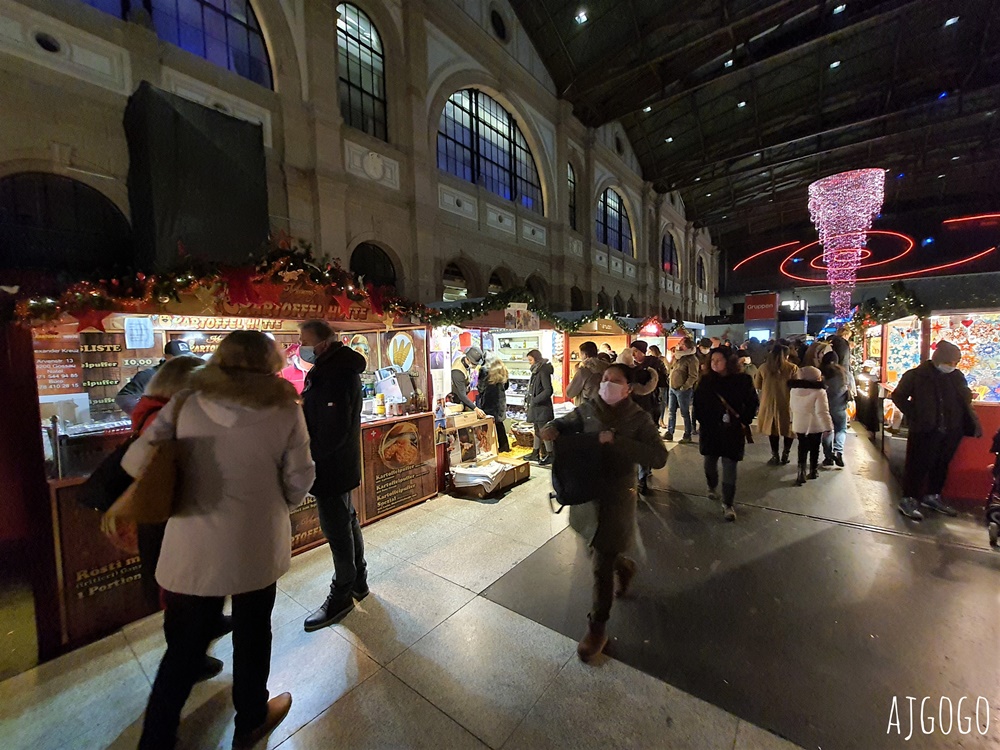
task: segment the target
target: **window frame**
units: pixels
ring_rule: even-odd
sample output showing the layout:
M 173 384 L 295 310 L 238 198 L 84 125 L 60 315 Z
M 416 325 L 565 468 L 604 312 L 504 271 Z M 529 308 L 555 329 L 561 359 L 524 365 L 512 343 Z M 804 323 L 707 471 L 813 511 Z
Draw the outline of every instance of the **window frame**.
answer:
M 568 222 L 571 230 L 578 231 L 577 203 L 577 186 L 575 170 L 571 162 L 567 162 L 568 206 Z
M 630 217 L 624 196 L 613 187 L 609 185 L 603 192 L 598 202 L 595 230 L 597 241 L 609 247 L 630 257 L 635 258 L 635 240 Z M 610 206 L 609 195 L 614 194 L 618 202 L 617 208 Z M 623 248 L 625 236 L 628 240 L 628 249 Z M 616 243 L 608 240 L 612 237 L 616 238 Z
M 696 265 L 696 282 L 698 289 L 705 290 L 707 286 L 707 269 L 703 257 L 699 255 Z
M 339 3 L 336 8 L 338 14 L 337 31 L 338 78 L 338 104 L 345 125 L 388 143 L 388 101 L 385 50 L 378 28 L 366 12 L 353 3 Z M 356 14 L 358 22 L 367 22 L 371 32 L 369 41 L 349 32 L 344 11 L 352 11 Z M 349 51 L 353 43 L 359 51 L 356 67 L 352 66 Z M 371 129 L 366 121 L 365 106 L 366 101 L 371 101 Z M 357 94 L 361 105 L 358 109 L 352 105 Z M 365 54 L 370 59 L 370 69 L 364 67 Z M 365 87 L 366 77 L 370 74 L 369 82 L 371 90 Z M 346 107 L 343 99 L 345 88 L 348 95 Z M 356 80 L 352 80 L 352 73 L 356 73 Z M 354 117 L 355 113 L 360 115 L 360 120 Z M 376 69 L 380 69 L 380 75 L 376 75 Z
M 675 239 L 670 231 L 666 231 L 661 242 L 661 270 L 672 278 L 676 278 L 680 276 L 679 256 Z M 666 261 L 665 259 L 668 239 L 670 244 L 670 270 L 666 270 Z
M 481 187 L 534 213 L 544 216 L 544 197 L 538 165 L 514 115 L 487 93 L 475 88 L 465 88 L 455 92 L 447 99 L 440 115 L 437 136 L 437 165 L 439 170 Z M 531 188 L 532 194 L 528 193 L 525 188 Z M 489 150 L 484 154 L 484 144 Z M 467 132 L 467 139 L 461 138 Z

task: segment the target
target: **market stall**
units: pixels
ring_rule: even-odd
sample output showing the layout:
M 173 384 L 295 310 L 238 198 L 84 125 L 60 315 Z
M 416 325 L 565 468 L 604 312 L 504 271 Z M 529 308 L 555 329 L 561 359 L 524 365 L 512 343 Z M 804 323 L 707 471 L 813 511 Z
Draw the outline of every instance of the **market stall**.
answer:
M 948 499 L 972 506 L 983 502 L 990 488 L 991 476 L 988 467 L 993 457 L 989 452 L 993 435 L 1000 429 L 1000 311 L 943 311 L 925 318 L 907 317 L 884 325 L 880 336 L 873 331 L 865 330 L 866 359 L 877 354 L 880 342 L 884 342 L 881 353 L 884 405 L 883 418 L 886 431 L 882 447 L 894 471 L 899 475 L 905 462 L 906 424 L 889 398 L 903 373 L 929 358 L 938 342 L 946 340 L 958 346 L 963 353 L 959 368 L 965 375 L 973 395 L 972 407 L 983 428 L 982 438 L 965 437 L 952 461 L 943 495 Z
M 45 624 L 58 632 L 44 641 L 59 643 L 59 649 L 78 646 L 149 613 L 141 592 L 139 557 L 118 551 L 99 530 L 100 514 L 77 503 L 79 489 L 94 468 L 130 433 L 131 421 L 116 403 L 116 392 L 139 371 L 157 365 L 168 341 L 184 340 L 196 356 L 208 357 L 228 333 L 237 330 L 265 331 L 285 353 L 288 364 L 281 374 L 299 388 L 309 366 L 297 357 L 298 323 L 313 316 L 328 320 L 345 344 L 365 356 L 368 366 L 363 376 L 362 435 L 363 479 L 353 498 L 363 525 L 432 497 L 437 491 L 434 417 L 428 406 L 429 377 L 427 328 L 385 313 L 378 317 L 366 299 L 334 301 L 312 286 L 289 284 L 269 302 L 261 299 L 235 304 L 230 300 L 185 293 L 136 312 L 87 311 L 32 323 L 30 330 L 37 390 L 37 416 L 54 547 L 54 574 L 59 616 L 57 622 Z M 315 501 L 311 496 L 291 514 L 293 552 L 300 552 L 324 542 Z

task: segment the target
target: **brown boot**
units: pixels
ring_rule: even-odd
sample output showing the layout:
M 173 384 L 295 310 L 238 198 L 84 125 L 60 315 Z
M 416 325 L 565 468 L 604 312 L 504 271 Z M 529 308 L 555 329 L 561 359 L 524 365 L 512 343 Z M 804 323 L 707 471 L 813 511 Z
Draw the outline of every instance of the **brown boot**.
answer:
M 637 572 L 637 565 L 634 560 L 621 556 L 615 570 L 618 585 L 614 593 L 615 597 L 622 598 L 627 596 L 632 582 Z
M 606 632 L 606 623 L 593 621 L 588 618 L 588 631 L 579 643 L 577 649 L 578 655 L 583 662 L 587 663 L 603 650 L 607 644 L 608 638 Z
M 232 743 L 233 750 L 249 750 L 274 730 L 286 717 L 292 705 L 292 697 L 290 693 L 286 692 L 269 700 L 267 708 L 267 716 L 263 724 L 245 735 L 235 735 Z

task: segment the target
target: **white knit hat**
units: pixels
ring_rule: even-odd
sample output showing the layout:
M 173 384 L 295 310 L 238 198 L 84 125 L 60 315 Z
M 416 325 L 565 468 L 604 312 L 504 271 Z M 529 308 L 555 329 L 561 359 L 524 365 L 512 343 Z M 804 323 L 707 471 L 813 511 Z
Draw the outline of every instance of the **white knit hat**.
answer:
M 800 367 L 797 372 L 797 379 L 815 382 L 822 381 L 822 374 L 818 368 L 810 366 Z

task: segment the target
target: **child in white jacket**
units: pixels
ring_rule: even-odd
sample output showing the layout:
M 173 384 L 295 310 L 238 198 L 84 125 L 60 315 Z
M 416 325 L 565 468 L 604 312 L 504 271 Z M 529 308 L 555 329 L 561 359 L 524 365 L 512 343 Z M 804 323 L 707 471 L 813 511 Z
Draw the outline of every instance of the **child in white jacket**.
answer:
M 799 368 L 795 379 L 790 381 L 792 429 L 798 436 L 798 473 L 796 485 L 800 486 L 806 483 L 806 461 L 809 457 L 810 469 L 807 479 L 816 479 L 818 475 L 818 456 L 823 434 L 833 430 L 833 424 L 820 370 L 815 367 L 808 366 Z

